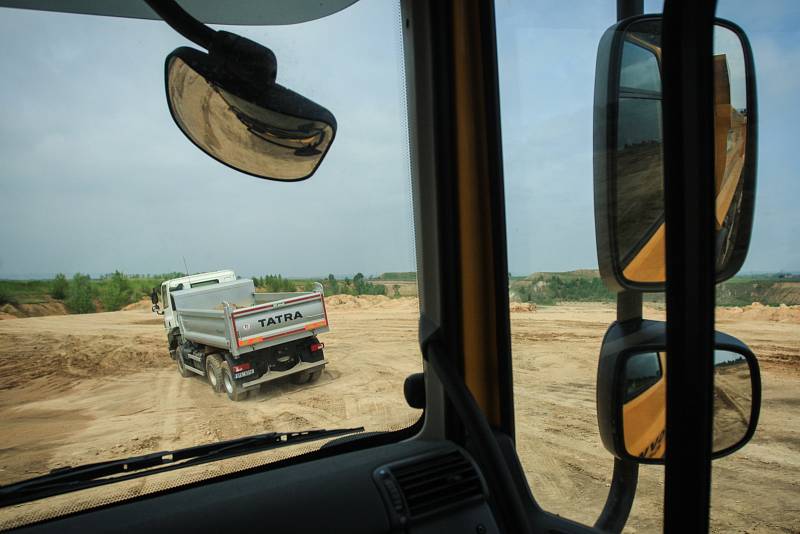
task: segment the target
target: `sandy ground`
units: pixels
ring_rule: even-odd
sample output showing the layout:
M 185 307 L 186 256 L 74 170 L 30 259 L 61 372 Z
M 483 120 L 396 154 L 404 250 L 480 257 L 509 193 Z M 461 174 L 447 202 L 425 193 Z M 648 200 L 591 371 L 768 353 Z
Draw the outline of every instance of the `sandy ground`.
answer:
M 369 431 L 410 425 L 420 413 L 406 406 L 401 392 L 404 377 L 422 368 L 417 343 L 417 300 L 337 296 L 327 299 L 332 331 L 323 336 L 330 364 L 320 381 L 310 386 L 271 383 L 242 403 L 232 403 L 223 394 L 214 394 L 200 377 L 180 378 L 168 356 L 161 320 L 145 309 L 77 316 L 34 317 L 0 322 L 0 484 L 44 473 L 54 468 L 215 441 L 260 432 L 364 425 Z M 536 498 L 548 510 L 590 524 L 597 518 L 608 491 L 613 460 L 600 443 L 595 415 L 595 379 L 597 355 L 602 337 L 614 314 L 611 305 L 579 304 L 512 311 L 517 439 L 519 454 Z M 800 521 L 800 364 L 800 322 L 788 311 L 748 309 L 720 311 L 718 327 L 748 343 L 761 360 L 764 398 L 759 428 L 752 442 L 743 450 L 714 464 L 712 530 L 719 532 L 796 532 Z M 646 465 L 640 469 L 639 489 L 627 532 L 659 531 L 664 469 Z M 0 527 L 19 513 L 15 509 L 0 510 Z M 647 309 L 647 318 L 663 318 L 663 311 Z M 65 507 L 73 496 L 60 498 Z

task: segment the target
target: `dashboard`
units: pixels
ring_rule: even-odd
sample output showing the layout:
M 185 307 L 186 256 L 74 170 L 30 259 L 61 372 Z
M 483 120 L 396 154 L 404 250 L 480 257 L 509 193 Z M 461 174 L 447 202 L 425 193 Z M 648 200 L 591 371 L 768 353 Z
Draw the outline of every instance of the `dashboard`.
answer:
M 174 490 L 27 526 L 19 531 L 32 533 L 185 531 L 202 532 L 244 531 L 381 533 L 402 532 L 421 534 L 440 532 L 462 532 L 492 534 L 499 531 L 487 501 L 488 493 L 486 483 L 477 465 L 465 450 L 450 442 L 414 440 L 355 451 L 325 458 Z

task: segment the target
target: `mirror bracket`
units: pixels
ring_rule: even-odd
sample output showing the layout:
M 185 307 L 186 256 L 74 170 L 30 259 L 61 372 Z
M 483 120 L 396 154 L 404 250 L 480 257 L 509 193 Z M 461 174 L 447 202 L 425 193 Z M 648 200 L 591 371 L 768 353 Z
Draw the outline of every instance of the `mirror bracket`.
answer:
M 187 39 L 204 48 L 209 49 L 214 39 L 214 34 L 217 32 L 193 17 L 187 12 L 174 0 L 144 0 L 147 5 L 171 27 Z

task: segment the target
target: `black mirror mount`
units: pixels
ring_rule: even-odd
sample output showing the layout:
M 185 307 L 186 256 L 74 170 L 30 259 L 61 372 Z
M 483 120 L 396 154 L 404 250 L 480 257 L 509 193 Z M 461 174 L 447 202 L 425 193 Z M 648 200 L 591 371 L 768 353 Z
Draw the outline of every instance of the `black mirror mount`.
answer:
M 644 320 L 612 324 L 604 338 L 598 367 L 597 386 L 597 415 L 601 439 L 605 447 L 618 459 L 649 464 L 663 464 L 669 440 L 666 434 L 666 322 Z M 715 332 L 714 439 L 713 459 L 727 456 L 744 446 L 753 437 L 760 412 L 761 392 L 760 373 L 756 357 L 742 341 L 721 332 Z

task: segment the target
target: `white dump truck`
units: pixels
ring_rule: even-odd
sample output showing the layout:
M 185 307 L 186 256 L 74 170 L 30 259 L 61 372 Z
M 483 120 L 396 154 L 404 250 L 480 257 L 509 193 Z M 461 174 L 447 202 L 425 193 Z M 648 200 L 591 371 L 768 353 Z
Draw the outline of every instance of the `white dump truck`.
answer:
M 252 279 L 238 279 L 232 270 L 222 270 L 167 280 L 152 292 L 153 311 L 163 316 L 171 356 L 176 362 L 180 374 L 186 378 L 195 374 L 206 377 L 215 392 L 225 391 L 231 400 L 241 400 L 263 383 L 288 376 L 297 384 L 316 381 L 320 376 L 327 362 L 318 335 L 329 330 L 322 285 L 316 283 L 314 292 L 257 293 Z

